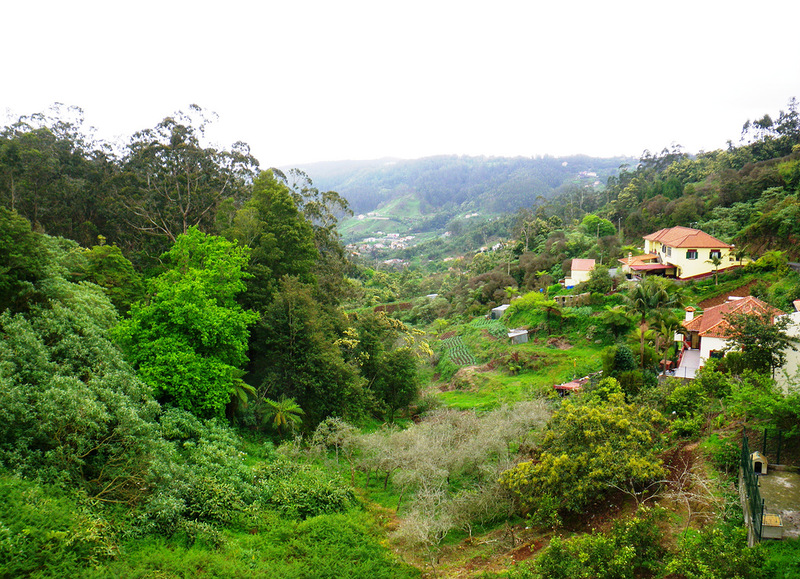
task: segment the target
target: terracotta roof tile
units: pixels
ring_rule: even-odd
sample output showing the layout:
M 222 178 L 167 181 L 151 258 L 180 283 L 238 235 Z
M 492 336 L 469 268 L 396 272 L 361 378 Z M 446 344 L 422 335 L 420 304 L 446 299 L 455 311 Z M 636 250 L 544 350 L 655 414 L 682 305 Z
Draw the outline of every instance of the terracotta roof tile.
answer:
M 618 261 L 625 265 L 633 266 L 657 262 L 659 260 L 659 256 L 656 254 L 644 254 L 640 255 L 635 255 L 628 257 L 624 258 L 620 258 Z
M 593 259 L 573 259 L 571 265 L 571 271 L 591 271 L 595 266 L 596 261 Z
M 701 230 L 678 226 L 676 227 L 662 229 L 654 233 L 644 236 L 644 240 L 657 241 L 668 246 L 678 248 L 730 248 L 732 246 L 717 239 Z
M 682 323 L 687 330 L 699 332 L 700 337 L 712 337 L 726 339 L 730 334 L 730 326 L 725 318 L 727 314 L 738 313 L 746 314 L 750 313 L 767 312 L 772 314 L 773 318 L 778 315 L 783 315 L 783 312 L 752 296 L 748 296 L 743 298 L 731 300 L 720 305 L 708 308 L 700 315 L 696 316 L 691 320 Z

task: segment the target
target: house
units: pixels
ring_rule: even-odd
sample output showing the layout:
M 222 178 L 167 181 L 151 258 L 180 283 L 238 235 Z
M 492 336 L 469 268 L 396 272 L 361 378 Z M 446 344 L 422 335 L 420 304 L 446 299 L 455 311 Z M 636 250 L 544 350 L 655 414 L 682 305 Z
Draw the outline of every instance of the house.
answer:
M 633 255 L 629 251 L 628 258 L 618 260 L 622 264 L 620 269 L 628 276 L 637 275 L 646 275 L 650 273 L 655 273 L 673 278 L 676 274 L 677 268 L 673 265 L 661 263 L 659 255 L 653 254 Z
M 685 347 L 693 351 L 699 350 L 699 367 L 703 366 L 706 359 L 720 355 L 727 345 L 731 332 L 731 327 L 725 316 L 732 314 L 756 314 L 769 313 L 772 320 L 783 313 L 755 297 L 749 296 L 743 298 L 730 296 L 728 301 L 720 305 L 707 308 L 702 314 L 695 316 L 693 307 L 686 307 L 686 315 L 683 325 L 686 336 Z M 686 350 L 682 355 L 686 357 Z
M 580 283 L 588 281 L 590 273 L 595 267 L 595 259 L 573 259 L 571 265 L 571 271 L 569 276 L 564 279 L 564 286 L 568 288 L 576 286 Z
M 786 358 L 785 364 L 775 373 L 775 378 L 777 383 L 785 393 L 788 393 L 790 385 L 796 385 L 800 384 L 800 344 L 797 351 L 789 347 L 785 352 Z M 791 320 L 785 332 L 790 336 L 800 339 L 800 300 L 796 300 L 792 303 L 797 311 L 787 315 Z
M 644 237 L 644 255 L 638 258 L 648 258 L 651 266 L 655 264 L 663 266 L 663 275 L 673 275 L 679 279 L 687 279 L 705 276 L 740 265 L 735 263 L 734 246 L 721 241 L 700 230 L 680 226 L 660 230 Z M 712 262 L 716 256 L 721 262 L 719 266 L 715 266 Z M 649 271 L 656 271 L 655 267 Z M 626 260 L 620 260 L 624 264 Z

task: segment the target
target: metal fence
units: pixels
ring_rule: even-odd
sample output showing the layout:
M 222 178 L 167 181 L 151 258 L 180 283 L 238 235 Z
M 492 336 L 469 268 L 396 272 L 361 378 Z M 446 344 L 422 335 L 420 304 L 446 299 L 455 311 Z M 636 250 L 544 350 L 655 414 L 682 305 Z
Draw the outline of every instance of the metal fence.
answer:
M 758 478 L 753 470 L 750 454 L 748 440 L 745 432 L 743 430 L 741 457 L 741 465 L 743 476 L 743 480 L 754 533 L 757 540 L 761 540 L 764 509 L 764 502 L 760 495 Z

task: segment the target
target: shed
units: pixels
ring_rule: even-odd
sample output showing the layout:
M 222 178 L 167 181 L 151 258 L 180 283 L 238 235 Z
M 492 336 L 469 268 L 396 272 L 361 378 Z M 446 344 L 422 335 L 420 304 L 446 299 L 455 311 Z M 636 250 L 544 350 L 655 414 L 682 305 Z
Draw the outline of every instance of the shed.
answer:
M 526 329 L 519 328 L 513 329 L 508 332 L 507 336 L 511 340 L 512 344 L 522 344 L 528 342 L 528 332 Z
M 766 458 L 760 452 L 756 451 L 750 455 L 753 472 L 756 474 L 766 475 L 768 468 L 768 462 Z
M 511 306 L 508 304 L 504 304 L 499 306 L 492 309 L 489 316 L 490 319 L 495 320 L 500 319 L 503 315 L 506 309 L 507 309 Z
M 762 520 L 761 537 L 768 539 L 783 539 L 783 526 L 781 516 L 778 514 L 762 514 Z

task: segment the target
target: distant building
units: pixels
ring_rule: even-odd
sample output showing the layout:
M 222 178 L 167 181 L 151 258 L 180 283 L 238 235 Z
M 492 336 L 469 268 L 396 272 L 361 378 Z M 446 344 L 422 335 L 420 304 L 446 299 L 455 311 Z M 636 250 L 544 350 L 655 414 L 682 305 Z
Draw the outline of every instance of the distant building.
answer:
M 528 331 L 521 328 L 516 328 L 518 329 L 513 329 L 508 332 L 507 335 L 510 340 L 512 344 L 522 344 L 528 342 Z
M 718 355 L 727 347 L 732 328 L 726 319 L 727 314 L 749 314 L 758 315 L 764 313 L 769 313 L 773 322 L 777 316 L 783 315 L 783 312 L 752 296 L 740 298 L 731 296 L 728 301 L 720 305 L 707 308 L 701 315 L 694 316 L 694 308 L 686 307 L 686 316 L 683 325 L 688 336 L 686 346 L 690 349 L 699 351 L 699 366 L 702 367 L 706 359 Z
M 503 315 L 506 309 L 507 309 L 511 306 L 509 304 L 505 304 L 494 308 L 490 311 L 489 318 L 493 320 L 500 319 Z
M 673 227 L 660 230 L 644 237 L 644 255 L 634 256 L 630 254 L 627 258 L 620 259 L 623 271 L 628 274 L 644 274 L 653 273 L 683 279 L 708 276 L 712 273 L 735 267 L 734 246 L 723 242 L 700 230 L 686 227 Z M 722 263 L 717 267 L 711 262 L 716 256 Z
M 594 269 L 596 263 L 594 259 L 573 259 L 571 265 L 571 271 L 569 276 L 564 279 L 564 286 L 568 288 L 576 286 L 580 283 L 588 281 L 590 276 L 590 272 Z

